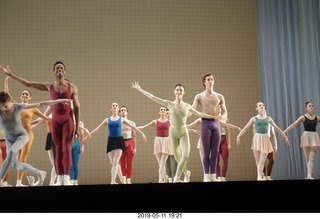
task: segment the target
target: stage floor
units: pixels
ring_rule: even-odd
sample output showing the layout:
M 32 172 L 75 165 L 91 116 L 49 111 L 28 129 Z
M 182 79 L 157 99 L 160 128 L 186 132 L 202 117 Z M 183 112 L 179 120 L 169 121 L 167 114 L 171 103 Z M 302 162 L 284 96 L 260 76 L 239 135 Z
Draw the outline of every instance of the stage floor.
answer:
M 320 196 L 320 180 L 275 180 L 273 181 L 240 181 L 218 182 L 166 183 L 162 184 L 154 183 L 146 184 L 90 185 L 68 186 L 15 187 L 0 188 L 0 212 L 24 212 L 67 213 L 81 212 L 94 213 L 121 213 L 157 212 L 216 213 L 235 213 L 258 212 L 256 213 L 273 212 L 277 213 L 286 212 L 299 212 L 303 213 L 310 212 L 320 213 L 320 206 L 318 200 Z

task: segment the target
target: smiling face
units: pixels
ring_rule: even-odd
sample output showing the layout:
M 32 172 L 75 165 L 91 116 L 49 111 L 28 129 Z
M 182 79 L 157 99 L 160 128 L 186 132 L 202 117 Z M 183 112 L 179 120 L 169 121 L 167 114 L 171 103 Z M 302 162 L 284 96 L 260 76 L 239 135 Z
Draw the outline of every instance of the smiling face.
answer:
M 23 103 L 28 103 L 31 99 L 31 92 L 30 91 L 25 89 L 25 90 L 22 91 L 21 95 L 21 99 Z
M 175 88 L 174 93 L 176 97 L 176 98 L 181 99 L 182 99 L 185 93 L 185 89 L 183 85 L 179 84 L 177 84 Z

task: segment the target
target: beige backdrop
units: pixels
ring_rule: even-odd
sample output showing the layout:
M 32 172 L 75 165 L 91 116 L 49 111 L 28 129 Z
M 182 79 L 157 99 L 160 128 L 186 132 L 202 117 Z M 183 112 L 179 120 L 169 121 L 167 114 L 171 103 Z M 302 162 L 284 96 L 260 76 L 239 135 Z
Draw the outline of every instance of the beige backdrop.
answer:
M 255 104 L 259 99 L 259 82 L 257 50 L 256 9 L 255 0 L 175 0 L 91 0 L 56 1 L 38 0 L 19 1 L 15 0 L 2 1 L 0 9 L 0 65 L 10 65 L 13 72 L 30 80 L 46 82 L 55 80 L 52 69 L 54 61 L 61 60 L 66 64 L 67 70 L 66 78 L 77 85 L 79 91 L 81 107 L 81 119 L 90 131 L 100 124 L 110 114 L 109 107 L 112 102 L 128 106 L 129 118 L 139 125 L 145 124 L 158 117 L 157 113 L 160 106 L 130 87 L 131 83 L 137 80 L 144 89 L 162 98 L 174 100 L 174 85 L 179 82 L 186 86 L 185 101 L 191 103 L 195 95 L 203 90 L 202 76 L 211 71 L 215 77 L 215 90 L 225 96 L 230 122 L 243 127 L 255 113 Z M 108 130 L 106 126 L 85 145 L 85 153 L 80 156 L 79 184 L 109 184 L 111 166 L 105 150 Z M 248 131 L 242 138 L 241 147 L 236 147 L 235 138 L 239 131 L 232 130 L 232 146 L 227 177 L 228 181 L 245 180 L 256 180 L 256 169 L 252 152 L 250 148 L 252 132 Z M 133 163 L 132 183 L 156 183 L 158 179 L 158 166 L 153 151 L 153 142 L 155 135 L 155 129 L 145 130 L 149 142 L 144 144 L 140 134 L 137 139 L 138 147 Z M 49 184 L 49 175 L 51 168 L 47 153 L 44 149 L 46 128 L 44 124 L 35 130 L 35 139 L 27 162 L 48 173 L 45 184 Z M 188 168 L 192 171 L 191 182 L 202 181 L 203 173 L 196 144 L 199 137 L 191 133 L 191 152 Z M 12 80 L 10 84 L 11 93 L 15 99 L 19 100 L 23 86 Z M 32 89 L 33 96 L 32 102 L 49 99 L 48 93 Z M 11 170 L 10 184 L 15 184 L 16 170 Z M 191 116 L 187 123 L 194 121 L 197 117 Z M 0 74 L 2 82 L 5 74 Z

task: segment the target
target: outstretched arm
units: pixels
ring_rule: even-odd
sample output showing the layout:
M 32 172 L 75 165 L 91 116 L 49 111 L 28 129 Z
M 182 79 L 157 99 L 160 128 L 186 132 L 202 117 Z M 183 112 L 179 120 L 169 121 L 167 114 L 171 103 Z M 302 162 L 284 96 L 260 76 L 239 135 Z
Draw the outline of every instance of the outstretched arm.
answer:
M 201 131 L 200 130 L 192 129 L 188 128 L 188 131 L 192 133 L 196 133 L 195 134 L 201 135 Z
M 195 125 L 199 123 L 201 123 L 201 118 L 199 118 L 197 119 L 191 123 L 186 125 L 188 126 L 187 127 L 188 129 L 191 128 Z
M 39 103 L 26 104 L 25 108 L 27 109 L 29 108 L 38 107 L 49 106 L 60 103 L 66 104 L 70 104 L 72 100 L 68 99 L 56 99 L 58 100 L 53 100 L 38 102 Z
M 34 108 L 34 114 L 46 121 L 49 121 L 47 122 L 51 121 L 51 118 L 48 116 L 47 116 L 43 113 L 37 108 Z
M 240 132 L 237 137 L 237 145 L 240 145 L 240 138 L 248 129 L 250 127 L 254 124 L 254 121 L 255 117 L 252 117 L 246 125 Z
M 138 82 L 134 82 L 133 84 L 132 82 L 132 88 L 136 89 L 143 94 L 149 98 L 157 103 L 159 103 L 161 105 L 166 105 L 166 100 L 160 99 L 162 98 L 157 97 L 146 91 L 141 88 Z
M 216 119 L 217 119 L 217 116 L 207 115 L 209 114 L 203 113 L 198 111 L 192 107 L 191 106 L 190 112 L 195 115 L 201 118 Z
M 220 120 L 221 121 L 219 121 L 221 126 L 228 128 L 230 128 L 238 130 L 240 133 L 241 129 L 241 128 L 235 125 L 228 123 L 226 123 Z
M 123 119 L 123 123 L 127 125 L 136 131 L 140 133 L 143 137 L 144 142 L 147 142 L 147 138 L 143 132 L 135 126 L 130 123 L 127 119 L 123 118 L 121 119 Z
M 152 120 L 152 121 L 147 124 L 146 124 L 142 126 L 141 126 L 136 127 L 141 130 L 142 129 L 148 128 L 152 126 L 155 126 L 156 124 L 156 120 Z
M 297 120 L 286 128 L 283 132 L 285 133 L 289 131 L 295 127 L 300 123 L 304 121 L 304 116 L 300 116 Z
M 108 124 L 108 118 L 107 118 L 101 122 L 101 124 L 92 131 L 91 130 L 90 135 L 88 135 L 83 139 L 82 144 L 86 144 L 85 143 L 88 138 L 91 139 L 91 137 L 95 134 L 104 126 Z
M 40 90 L 44 91 L 48 91 L 49 89 L 47 85 L 48 84 L 42 83 L 31 81 L 29 81 L 14 74 L 12 72 L 8 64 L 6 68 L 5 68 L 1 65 L 0 64 L 0 69 L 1 69 L 9 76 L 13 79 L 26 86 L 27 87 L 31 87 Z

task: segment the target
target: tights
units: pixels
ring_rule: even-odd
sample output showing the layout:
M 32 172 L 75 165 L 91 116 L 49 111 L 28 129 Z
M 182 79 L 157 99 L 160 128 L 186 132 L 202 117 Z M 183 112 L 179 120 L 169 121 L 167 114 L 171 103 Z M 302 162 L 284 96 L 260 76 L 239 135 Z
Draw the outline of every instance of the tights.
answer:
M 222 135 L 218 154 L 217 161 L 216 176 L 219 177 L 220 177 L 220 175 L 223 177 L 226 177 L 227 169 L 228 169 L 228 165 L 229 151 L 226 136 L 224 135 Z M 222 164 L 222 174 L 221 175 L 220 173 L 220 165 L 219 163 L 220 159 L 220 155 L 221 155 L 223 163 Z
M 207 174 L 212 173 L 210 174 L 215 174 L 216 172 L 216 168 L 217 162 L 218 152 L 221 136 L 220 126 L 219 122 L 214 120 L 215 119 L 203 119 L 202 117 L 201 126 L 201 136 L 203 147 L 203 161 L 204 173 Z M 209 169 L 210 167 L 211 171 L 209 173 Z
M 56 171 L 57 175 L 69 175 L 72 161 L 71 151 L 74 133 L 74 127 L 73 114 L 70 105 L 62 104 L 56 104 L 52 106 L 52 113 L 51 130 L 53 141 L 55 145 L 56 149 Z M 72 94 L 71 90 L 70 83 L 68 83 L 68 88 L 66 93 L 58 93 L 54 88 L 53 84 L 51 84 L 50 89 L 50 99 L 53 100 L 59 99 L 61 98 L 72 99 Z
M 125 151 L 122 154 L 120 160 L 121 168 L 123 176 L 126 176 L 126 178 L 132 178 L 132 163 L 134 156 L 134 152 L 133 154 L 134 149 L 133 140 L 131 139 L 125 139 L 124 142 L 125 147 Z
M 111 184 L 117 184 L 116 181 L 116 177 L 118 173 L 119 178 L 122 179 L 122 175 L 121 168 L 119 164 L 119 161 L 122 153 L 122 149 L 115 149 L 109 152 L 108 151 L 108 155 L 111 165 L 112 165 L 111 170 Z
M 71 150 L 72 156 L 72 163 L 70 171 L 70 180 L 78 180 L 78 176 L 79 170 L 78 166 L 80 158 L 80 143 L 78 139 L 74 139 L 72 147 L 72 152 Z
M 7 157 L 6 142 L 4 139 L 0 139 L 0 168 L 2 164 L 6 157 Z M 9 170 L 8 172 L 4 178 L 3 182 L 4 180 L 4 182 L 8 182 L 9 176 L 10 175 Z
M 173 155 L 169 155 L 167 158 L 166 163 L 166 174 L 167 174 L 169 178 L 173 178 L 175 175 L 177 168 L 177 161 L 175 159 Z M 172 168 L 173 165 L 173 170 Z
M 270 152 L 267 156 L 268 160 L 268 164 L 266 168 L 265 166 L 263 172 L 265 176 L 271 176 L 272 170 L 274 163 L 274 151 Z
M 35 175 L 41 172 L 37 169 L 26 163 L 22 163 L 18 161 L 19 151 L 27 142 L 29 139 L 27 132 L 24 129 L 15 140 L 15 138 L 11 139 L 9 137 L 6 139 L 7 143 L 7 156 L 5 160 L 3 162 L 0 171 L 0 179 L 4 179 L 5 176 L 8 172 L 11 167 L 15 168 L 17 170 L 29 173 Z
M 266 159 L 268 155 L 268 153 L 264 153 L 258 150 L 256 150 L 252 149 L 255 160 L 257 168 L 257 172 L 258 180 L 261 180 L 262 179 L 262 175 L 265 162 Z
M 313 176 L 312 177 L 314 162 L 314 158 L 317 151 L 317 147 L 303 146 L 303 149 L 306 161 L 308 178 L 312 178 Z
M 158 163 L 159 169 L 159 183 L 164 182 L 164 177 L 165 179 L 166 171 L 165 173 L 166 169 L 165 166 L 167 158 L 168 158 L 168 154 L 164 153 L 158 153 L 157 152 L 156 157 Z

